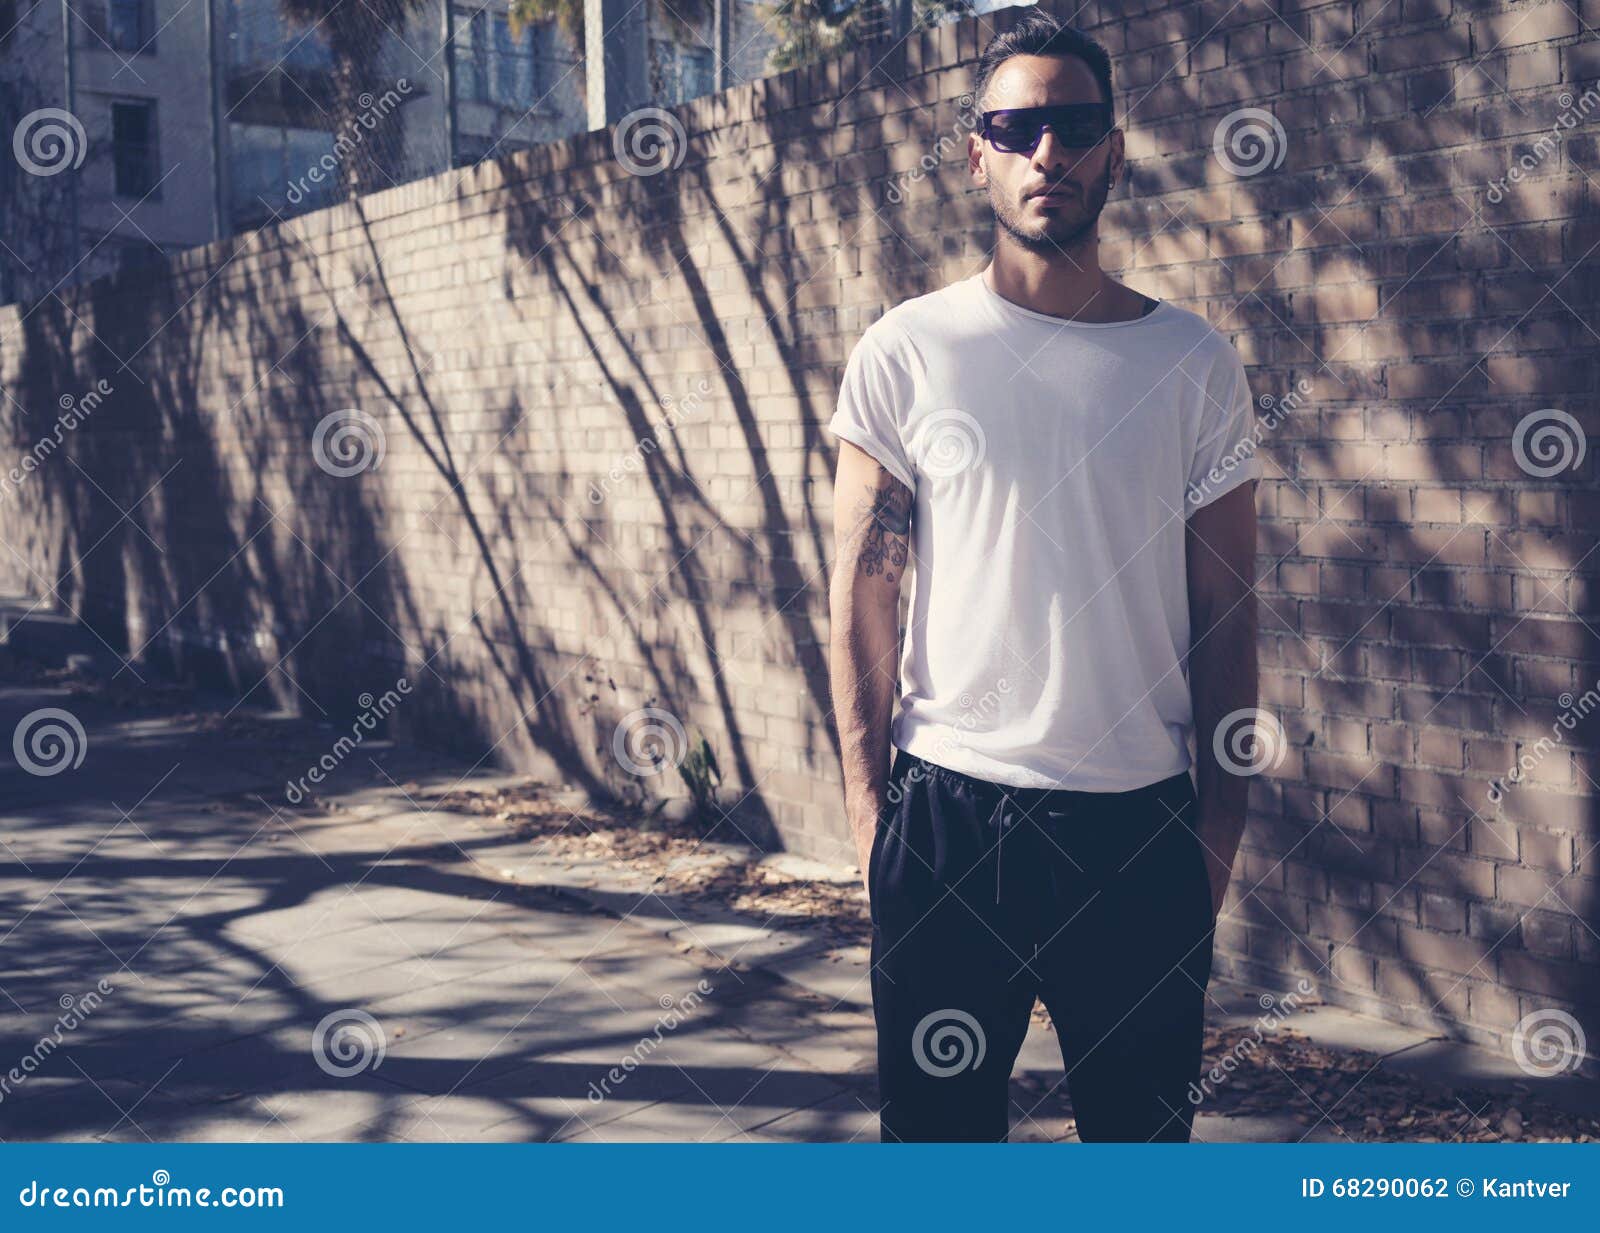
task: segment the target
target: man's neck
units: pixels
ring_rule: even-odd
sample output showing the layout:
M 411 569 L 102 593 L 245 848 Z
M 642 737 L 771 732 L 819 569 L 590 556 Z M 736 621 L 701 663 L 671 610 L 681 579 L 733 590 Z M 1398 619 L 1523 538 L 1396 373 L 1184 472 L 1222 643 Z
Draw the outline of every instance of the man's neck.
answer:
M 1006 260 L 1002 249 L 983 273 L 989 287 L 1007 300 L 1036 312 L 1089 324 L 1103 324 L 1135 320 L 1152 311 L 1157 302 L 1111 279 L 1095 264 L 1047 265 Z

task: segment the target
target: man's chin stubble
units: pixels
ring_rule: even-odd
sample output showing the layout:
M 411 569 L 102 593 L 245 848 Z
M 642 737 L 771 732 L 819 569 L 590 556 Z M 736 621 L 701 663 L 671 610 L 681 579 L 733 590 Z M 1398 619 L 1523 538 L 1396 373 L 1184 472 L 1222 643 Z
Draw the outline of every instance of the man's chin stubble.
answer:
M 1013 217 L 996 209 L 995 214 L 997 222 L 1022 249 L 1045 256 L 1070 255 L 1082 251 L 1094 227 L 1095 219 L 1073 226 L 1062 234 L 1053 234 L 1048 226 L 1035 234 L 1022 229 Z

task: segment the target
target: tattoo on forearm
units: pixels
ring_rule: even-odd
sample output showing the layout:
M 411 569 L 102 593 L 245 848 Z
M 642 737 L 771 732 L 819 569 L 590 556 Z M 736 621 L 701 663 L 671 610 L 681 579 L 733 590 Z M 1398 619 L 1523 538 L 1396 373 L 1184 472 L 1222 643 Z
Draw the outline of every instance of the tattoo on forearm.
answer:
M 910 522 L 910 492 L 891 476 L 885 475 L 877 489 L 871 490 L 861 509 L 860 521 L 864 524 L 864 539 L 859 556 L 859 566 L 864 575 L 882 574 L 888 583 L 898 582 L 908 556 L 908 538 Z

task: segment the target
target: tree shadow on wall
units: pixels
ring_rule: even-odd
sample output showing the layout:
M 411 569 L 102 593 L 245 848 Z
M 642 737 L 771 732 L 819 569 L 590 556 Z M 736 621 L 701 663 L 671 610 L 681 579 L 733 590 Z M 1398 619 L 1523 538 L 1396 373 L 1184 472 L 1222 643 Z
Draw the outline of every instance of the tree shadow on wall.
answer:
M 1516 459 L 1539 407 L 1566 406 L 1593 435 L 1594 363 L 1571 364 L 1565 346 L 1590 337 L 1596 227 L 1582 222 L 1583 181 L 1567 172 L 1499 199 L 1486 190 L 1550 123 L 1524 99 L 1493 115 L 1494 136 L 1529 133 L 1509 150 L 1419 155 L 1431 117 L 1441 148 L 1460 115 L 1505 96 L 1506 56 L 1474 57 L 1464 35 L 1439 35 L 1440 58 L 1470 60 L 1478 75 L 1412 78 L 1404 98 L 1369 90 L 1368 120 L 1330 126 L 1317 108 L 1367 73 L 1331 34 L 1306 26 L 1313 62 L 1305 93 L 1278 106 L 1280 166 L 1230 168 L 1212 152 L 1157 155 L 1204 115 L 1210 127 L 1246 121 L 1160 52 L 1130 63 L 1131 177 L 1107 209 L 1105 264 L 1150 294 L 1188 299 L 1243 352 L 1264 414 L 1260 560 L 1264 702 L 1286 729 L 1282 763 L 1254 782 L 1250 846 L 1220 933 L 1231 974 L 1275 985 L 1306 973 L 1331 997 L 1371 1009 L 1385 1002 L 1419 1025 L 1495 1042 L 1544 1006 L 1570 1006 L 1592 1033 L 1600 1028 L 1600 897 L 1590 771 L 1600 727 L 1572 731 L 1543 782 L 1491 795 L 1491 782 L 1597 683 L 1593 536 L 1583 529 L 1594 462 L 1538 477 Z M 951 255 L 974 252 L 985 214 L 966 176 L 959 117 L 890 84 L 866 107 L 825 104 L 784 112 L 785 83 L 770 82 L 741 131 L 690 135 L 683 166 L 657 174 L 513 179 L 510 245 L 543 267 L 543 285 L 604 324 L 578 328 L 613 394 L 614 419 L 631 440 L 650 439 L 663 371 L 707 370 L 720 385 L 717 425 L 732 425 L 748 484 L 718 502 L 723 437 L 649 452 L 640 464 L 669 545 L 740 519 L 767 559 L 731 558 L 767 583 L 753 597 L 785 644 L 762 659 L 802 668 L 790 687 L 827 732 L 822 573 L 811 575 L 797 540 L 824 562 L 827 519 L 809 481 L 835 462 L 821 430 L 841 354 L 826 351 L 831 336 L 861 328 L 830 294 L 802 308 L 811 279 L 847 280 L 855 252 L 886 306 L 945 284 Z M 675 679 L 723 716 L 742 776 L 765 769 L 740 732 L 738 693 L 727 689 L 726 610 L 699 640 L 710 670 L 693 677 L 634 636 L 654 680 Z M 826 136 L 853 151 L 875 151 L 883 134 L 910 130 L 909 146 L 938 151 L 937 166 L 878 155 L 829 158 Z M 671 332 L 628 321 L 639 300 L 676 305 Z M 754 378 L 781 368 L 782 412 L 758 413 Z M 900 72 L 902 52 L 847 59 L 842 75 Z M 700 616 L 707 602 L 694 573 L 674 593 Z M 820 770 L 837 754 L 818 738 L 803 753 Z M 790 604 L 793 589 L 810 584 L 810 604 Z M 800 457 L 774 464 L 775 440 Z M 1245 14 L 1207 36 L 1226 39 Z M 621 609 L 614 584 L 596 588 Z
M 230 632 L 226 646 L 160 641 L 181 668 L 214 660 L 239 687 L 336 714 L 383 669 L 415 673 L 421 690 L 395 720 L 415 735 L 616 792 L 618 724 L 654 705 L 711 734 L 738 786 L 737 825 L 762 840 L 805 830 L 798 805 L 838 778 L 824 655 L 831 447 L 823 431 L 845 352 L 867 322 L 854 304 L 891 305 L 981 266 L 993 229 L 965 174 L 962 122 L 941 84 L 900 82 L 910 64 L 933 63 L 934 36 L 919 34 L 915 53 L 878 46 L 753 88 L 755 118 L 689 137 L 682 166 L 642 176 L 612 163 L 609 132 L 469 169 L 453 179 L 451 231 L 387 193 L 238 241 L 225 271 L 99 283 L 86 295 L 92 340 L 47 304 L 27 317 L 24 403 L 36 411 L 127 356 L 141 378 L 38 476 L 68 599 L 93 611 L 105 639 L 132 652 L 155 631 Z M 1368 75 L 1365 47 L 1297 16 L 1305 83 L 1277 101 L 1270 159 L 1255 173 L 1228 168 L 1202 139 L 1242 110 L 1216 103 L 1195 51 L 1261 23 L 1239 11 L 1197 40 L 1121 57 L 1132 171 L 1104 215 L 1102 262 L 1147 293 L 1191 302 L 1243 352 L 1258 400 L 1289 409 L 1264 436 L 1260 559 L 1262 699 L 1287 732 L 1284 762 L 1255 781 L 1247 849 L 1218 938 L 1226 971 L 1273 986 L 1305 973 L 1342 1001 L 1397 1005 L 1418 1023 L 1484 1037 L 1548 1004 L 1572 1006 L 1595 1038 L 1600 911 L 1590 770 L 1600 731 L 1589 718 L 1529 782 L 1489 802 L 1488 786 L 1596 680 L 1593 465 L 1532 477 L 1513 455 L 1519 424 L 1544 405 L 1591 417 L 1596 365 L 1569 355 L 1595 302 L 1594 224 L 1580 223 L 1583 183 L 1562 169 L 1493 203 L 1478 186 L 1504 175 L 1505 152 L 1454 146 L 1451 127 L 1502 96 L 1508 58 L 1439 31 L 1434 59 L 1476 71 L 1415 76 L 1394 96 Z M 386 463 L 343 477 L 319 466 L 310 443 L 327 416 L 360 408 L 388 432 Z M 1484 119 L 1522 157 L 1549 119 L 1520 97 Z M 1276 59 L 1231 72 L 1229 99 L 1276 97 Z M 796 81 L 860 81 L 842 100 L 789 108 Z M 679 111 L 706 130 L 727 112 L 707 99 Z M 806 840 L 849 858 L 842 825 Z M 977 20 L 979 40 L 1017 18 L 1004 12 Z M 443 268 L 410 259 L 449 243 Z M 229 345 L 249 358 L 238 370 L 216 354 Z

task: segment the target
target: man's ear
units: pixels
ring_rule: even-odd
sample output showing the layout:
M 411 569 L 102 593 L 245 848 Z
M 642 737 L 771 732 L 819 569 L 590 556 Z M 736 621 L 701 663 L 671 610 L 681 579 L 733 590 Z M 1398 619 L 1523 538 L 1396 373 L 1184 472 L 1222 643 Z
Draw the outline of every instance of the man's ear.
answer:
M 968 133 L 968 162 L 969 172 L 974 182 L 980 186 L 987 186 L 986 170 L 983 160 L 983 142 L 981 136 L 976 133 Z

